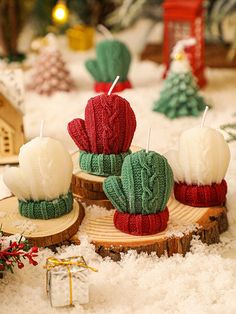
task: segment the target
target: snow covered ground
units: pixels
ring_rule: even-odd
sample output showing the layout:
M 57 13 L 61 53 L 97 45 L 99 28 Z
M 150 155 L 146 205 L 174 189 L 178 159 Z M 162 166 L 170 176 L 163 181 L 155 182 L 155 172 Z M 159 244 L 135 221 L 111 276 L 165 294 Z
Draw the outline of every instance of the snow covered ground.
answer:
M 229 188 L 227 207 L 229 211 L 230 230 L 222 236 L 222 243 L 208 247 L 194 239 L 191 251 L 184 257 L 177 255 L 170 258 L 142 255 L 138 255 L 134 252 L 125 255 L 118 264 L 108 259 L 104 260 L 94 252 L 93 246 L 88 243 L 86 236 L 82 234 L 82 242 L 81 246 L 62 247 L 61 252 L 66 256 L 83 255 L 90 265 L 99 269 L 98 273 L 91 272 L 90 279 L 91 286 L 89 304 L 83 307 L 79 306 L 66 309 L 52 309 L 45 291 L 45 272 L 43 268 L 46 258 L 53 253 L 47 249 L 41 250 L 39 256 L 39 265 L 35 267 L 26 266 L 21 270 L 16 269 L 14 275 L 7 275 L 5 280 L 0 281 L 0 313 L 112 313 L 116 314 L 121 313 L 182 313 L 236 313 L 236 163 L 236 142 L 230 144 L 232 157 L 227 177 Z M 176 147 L 179 135 L 184 130 L 200 123 L 200 118 L 183 118 L 172 121 L 157 113 L 152 112 L 153 101 L 157 99 L 162 83 L 161 77 L 163 68 L 150 62 L 141 62 L 136 59 L 132 63 L 130 78 L 134 88 L 121 93 L 130 103 L 136 115 L 137 121 L 137 129 L 133 141 L 134 145 L 145 146 L 148 128 L 152 127 L 150 149 L 163 153 Z M 33 93 L 26 93 L 25 112 L 25 127 L 27 138 L 31 139 L 39 134 L 40 123 L 41 119 L 45 119 L 45 126 L 44 135 L 54 137 L 62 141 L 71 152 L 76 149 L 66 130 L 67 122 L 76 117 L 84 117 L 84 110 L 87 100 L 95 94 L 92 90 L 93 83 L 83 64 L 88 55 L 71 53 L 65 50 L 65 57 L 69 63 L 69 67 L 76 82 L 77 89 L 71 93 L 59 93 L 51 97 L 41 97 Z M 207 71 L 209 83 L 203 94 L 214 109 L 210 110 L 205 124 L 217 128 L 222 124 L 236 120 L 232 115 L 236 110 L 236 71 L 211 69 Z M 96 207 L 88 209 L 95 216 L 104 215 L 104 210 Z M 8 194 L 7 190 L 0 181 L 0 197 Z M 26 82 L 30 75 L 26 74 Z

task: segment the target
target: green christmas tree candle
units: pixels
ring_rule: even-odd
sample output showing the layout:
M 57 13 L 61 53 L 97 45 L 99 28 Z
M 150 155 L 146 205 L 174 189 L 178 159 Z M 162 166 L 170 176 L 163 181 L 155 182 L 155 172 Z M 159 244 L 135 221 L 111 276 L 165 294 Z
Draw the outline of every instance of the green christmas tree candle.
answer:
M 168 118 L 172 119 L 184 116 L 199 116 L 206 106 L 206 103 L 204 99 L 199 93 L 199 89 L 197 85 L 196 80 L 192 73 L 191 67 L 189 63 L 188 58 L 184 50 L 184 46 L 177 43 L 177 47 L 173 51 L 172 55 L 173 59 L 162 90 L 161 89 L 160 97 L 154 104 L 154 111 L 162 113 L 168 117 Z

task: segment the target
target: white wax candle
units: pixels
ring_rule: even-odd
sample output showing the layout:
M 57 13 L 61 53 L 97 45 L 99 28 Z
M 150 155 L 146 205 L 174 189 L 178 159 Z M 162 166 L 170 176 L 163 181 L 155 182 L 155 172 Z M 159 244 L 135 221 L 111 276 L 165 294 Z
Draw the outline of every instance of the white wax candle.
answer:
M 178 151 L 171 151 L 166 154 L 166 156 L 173 170 L 176 182 L 184 182 L 188 184 L 206 185 L 210 185 L 213 183 L 219 183 L 224 179 L 230 160 L 230 152 L 229 147 L 222 134 L 218 131 L 214 129 L 206 127 L 200 128 L 199 126 L 185 131 L 182 134 L 179 141 L 179 147 Z
M 70 186 L 73 167 L 71 157 L 69 154 L 60 142 L 54 139 L 47 137 L 37 137 L 21 147 L 19 157 L 19 168 L 13 167 L 6 170 L 3 176 L 3 180 L 10 190 L 21 200 L 52 200 L 57 198 L 61 195 L 67 194 Z

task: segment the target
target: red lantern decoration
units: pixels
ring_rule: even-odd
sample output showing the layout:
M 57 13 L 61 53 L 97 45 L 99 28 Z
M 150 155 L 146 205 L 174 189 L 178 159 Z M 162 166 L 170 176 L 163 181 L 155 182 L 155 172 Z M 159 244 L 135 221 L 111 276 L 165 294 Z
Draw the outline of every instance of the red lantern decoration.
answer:
M 164 75 L 165 76 L 168 70 L 170 63 L 170 58 L 171 52 L 176 43 L 180 40 L 185 39 L 192 37 L 196 38 L 196 45 L 190 47 L 186 47 L 185 50 L 189 58 L 190 63 L 192 67 L 193 73 L 197 79 L 199 87 L 203 87 L 206 83 L 206 80 L 204 75 L 205 63 L 205 54 L 204 50 L 205 46 L 204 37 L 203 4 L 203 0 L 165 0 L 163 5 L 164 11 L 164 36 L 163 51 L 164 57 L 163 59 L 166 67 Z

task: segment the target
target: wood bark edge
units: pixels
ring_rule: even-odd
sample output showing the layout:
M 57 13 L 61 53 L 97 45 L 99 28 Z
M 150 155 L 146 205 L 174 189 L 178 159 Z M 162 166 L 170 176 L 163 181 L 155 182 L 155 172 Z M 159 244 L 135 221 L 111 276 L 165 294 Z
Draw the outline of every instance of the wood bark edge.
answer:
M 208 210 L 206 214 L 197 221 L 200 227 L 194 232 L 186 233 L 181 237 L 174 237 L 164 238 L 160 240 L 153 241 L 153 243 L 143 244 L 139 243 L 139 245 L 135 246 L 127 244 L 128 245 L 112 245 L 112 243 L 104 245 L 104 244 L 94 241 L 91 242 L 95 245 L 95 251 L 103 257 L 109 256 L 115 261 L 120 260 L 121 253 L 126 253 L 131 249 L 135 249 L 138 253 L 145 252 L 149 254 L 152 252 L 156 252 L 159 257 L 164 254 L 167 254 L 167 256 L 171 256 L 176 253 L 184 255 L 190 250 L 191 242 L 194 235 L 199 237 L 202 242 L 208 244 L 208 245 L 220 242 L 220 234 L 228 229 L 228 221 L 226 212 L 226 208 L 215 208 L 213 207 Z M 76 236 L 71 241 L 77 243 Z

